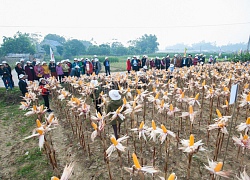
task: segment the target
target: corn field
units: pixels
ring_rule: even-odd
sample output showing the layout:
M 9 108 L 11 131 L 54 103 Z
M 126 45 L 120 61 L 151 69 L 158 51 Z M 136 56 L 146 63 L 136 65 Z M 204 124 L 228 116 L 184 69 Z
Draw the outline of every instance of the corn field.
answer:
M 250 67 L 235 63 L 218 63 L 214 65 L 199 65 L 188 68 L 177 68 L 173 71 L 150 70 L 145 72 L 117 73 L 107 76 L 103 74 L 87 76 L 65 78 L 62 85 L 53 77 L 47 80 L 46 88 L 50 91 L 53 112 L 48 114 L 45 107 L 37 102 L 41 91 L 36 83 L 29 83 L 28 92 L 23 99 L 19 108 L 28 111 L 25 115 L 34 117 L 34 132 L 23 139 L 39 138 L 38 145 L 50 162 L 54 176 L 50 179 L 108 179 L 112 180 L 121 179 L 159 179 L 163 180 L 186 179 L 232 179 L 249 180 L 250 168 L 249 170 L 250 158 L 249 154 L 250 144 L 249 132 L 250 126 Z M 58 165 L 57 160 L 60 155 L 56 150 L 60 144 L 54 142 L 59 130 L 67 135 L 60 141 L 67 141 L 78 148 L 70 153 L 78 155 L 65 157 L 60 159 L 66 166 L 63 171 L 62 165 Z M 123 103 L 116 111 L 107 113 L 107 107 L 110 101 L 108 93 L 112 89 L 117 89 L 122 97 Z M 101 109 L 101 113 L 96 111 L 96 104 L 91 97 L 95 96 L 96 86 L 92 85 L 91 80 L 97 80 L 102 91 L 99 96 L 102 103 L 98 105 Z M 118 140 L 116 139 L 110 122 L 120 117 L 122 122 Z M 230 104 L 230 89 L 234 84 L 238 84 L 236 103 Z

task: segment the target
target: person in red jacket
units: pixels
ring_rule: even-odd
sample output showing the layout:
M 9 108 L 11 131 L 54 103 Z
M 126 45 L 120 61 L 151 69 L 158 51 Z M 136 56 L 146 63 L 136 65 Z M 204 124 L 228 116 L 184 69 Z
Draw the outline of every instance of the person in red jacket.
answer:
M 130 57 L 128 57 L 126 63 L 126 65 L 128 73 L 130 73 L 131 69 L 131 64 Z
M 87 57 L 86 62 L 85 72 L 88 76 L 92 75 L 93 71 L 93 66 L 89 59 Z
M 47 88 L 45 87 L 46 83 L 46 80 L 44 78 L 40 78 L 39 81 L 40 81 L 39 86 L 42 91 L 42 93 L 41 93 L 43 97 L 45 106 L 47 107 L 47 112 L 50 112 L 48 113 L 52 112 L 52 111 L 49 106 L 49 92 Z

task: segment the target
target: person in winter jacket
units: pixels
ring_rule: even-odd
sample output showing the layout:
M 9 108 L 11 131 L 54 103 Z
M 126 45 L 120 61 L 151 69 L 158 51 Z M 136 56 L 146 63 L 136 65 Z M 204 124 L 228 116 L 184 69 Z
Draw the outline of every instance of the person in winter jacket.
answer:
M 155 65 L 156 69 L 158 69 L 159 70 L 161 65 L 161 61 L 158 56 L 157 58 L 156 56 L 155 61 Z
M 96 64 L 95 70 L 95 74 L 98 75 L 101 70 L 101 63 L 100 63 L 98 58 L 95 58 L 95 66 Z
M 16 62 L 15 71 L 17 72 L 17 76 L 18 78 L 20 74 L 25 74 L 25 71 L 22 67 L 20 62 Z
M 55 77 L 57 80 L 56 66 L 55 61 L 54 60 L 50 60 L 49 67 L 50 72 L 52 77 Z
M 167 71 L 170 66 L 171 59 L 170 61 L 170 57 L 167 53 L 166 59 L 165 57 L 166 70 Z
M 128 57 L 126 63 L 126 68 L 128 72 L 129 74 L 131 70 L 131 64 L 130 57 Z
M 39 79 L 43 77 L 44 73 L 44 71 L 43 67 L 42 67 L 40 62 L 38 61 L 37 60 L 36 65 L 34 68 L 35 73 L 38 81 L 39 81 Z
M 95 107 L 97 112 L 99 112 L 102 116 L 101 108 L 98 106 L 102 103 L 101 102 L 100 94 L 102 90 L 100 86 L 99 85 L 98 81 L 96 80 L 91 80 L 91 82 L 90 82 L 94 87 L 95 88 L 93 92 L 90 96 L 93 100 L 95 103 Z
M 106 58 L 105 56 L 105 62 L 104 60 L 103 64 L 105 68 L 105 70 L 106 76 L 110 75 L 110 63 L 107 56 Z
M 116 111 L 121 105 L 122 107 L 123 101 L 121 99 L 121 95 L 120 95 L 118 90 L 113 90 L 109 91 L 109 96 L 111 99 L 111 100 L 108 105 L 107 109 L 107 113 Z M 116 118 L 112 120 L 109 124 L 111 124 L 113 128 L 116 139 L 120 138 L 118 136 L 118 130 L 120 135 L 120 128 L 121 124 L 123 121 L 123 119 L 122 121 L 118 115 Z M 109 116 L 112 117 L 112 116 L 113 115 Z
M 29 61 L 27 61 L 27 65 L 25 67 L 25 72 L 28 77 L 28 81 L 34 81 L 35 79 L 35 73 L 34 68 L 31 62 Z
M 87 76 L 90 76 L 93 72 L 93 65 L 89 59 L 87 57 L 86 61 L 85 74 L 86 72 Z
M 150 62 L 149 62 L 151 70 L 152 68 L 153 70 L 155 66 L 155 62 L 153 58 L 151 58 Z
M 47 108 L 47 112 L 52 112 L 51 108 L 50 110 L 49 99 L 49 92 L 47 88 L 46 87 L 46 80 L 43 78 L 42 78 L 38 81 L 40 81 L 39 86 L 39 87 L 42 91 L 42 92 L 41 94 L 44 100 L 44 104 Z
M 64 73 L 63 77 L 67 77 L 69 74 L 69 70 L 70 68 L 67 63 L 67 60 L 62 60 L 61 63 L 62 61 L 62 65 L 63 73 Z
M 49 67 L 45 61 L 43 61 L 42 64 L 42 66 L 44 70 L 44 78 L 47 79 L 50 77 L 50 72 Z
M 10 78 L 12 85 L 13 89 L 14 87 L 14 83 L 13 79 L 12 72 L 10 65 L 5 61 L 3 61 L 2 64 L 3 64 L 5 68 L 7 68 L 10 74 Z
M 165 69 L 163 70 L 165 70 L 166 66 L 166 64 L 164 56 L 161 60 L 161 70 Z
M 18 83 L 20 91 L 22 92 L 23 97 L 25 97 L 25 94 L 28 92 L 27 87 L 28 87 L 27 83 L 25 79 L 26 79 L 26 75 L 22 74 L 20 75 L 19 76 L 19 83 Z
M 61 62 L 57 62 L 56 71 L 57 75 L 59 79 L 60 83 L 62 83 L 62 79 L 64 75 L 62 66 Z
M 139 67 L 138 69 L 138 61 L 136 56 L 133 56 L 133 59 L 131 60 L 132 70 L 137 71 L 138 71 Z
M 80 68 L 77 64 L 74 68 L 72 68 L 70 76 L 73 77 L 73 76 L 78 77 L 80 77 Z
M 11 91 L 13 87 L 10 79 L 10 74 L 7 68 L 5 68 L 3 64 L 0 64 L 0 76 L 1 76 L 6 89 L 8 92 L 8 87 L 10 87 Z

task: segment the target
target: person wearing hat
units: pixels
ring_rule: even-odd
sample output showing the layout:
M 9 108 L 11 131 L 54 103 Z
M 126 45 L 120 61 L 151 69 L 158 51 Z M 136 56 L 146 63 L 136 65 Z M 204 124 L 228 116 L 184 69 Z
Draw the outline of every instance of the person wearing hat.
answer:
M 95 70 L 95 74 L 98 75 L 101 70 L 101 63 L 100 63 L 98 58 L 95 58 L 95 66 L 96 64 Z
M 44 73 L 43 77 L 46 79 L 48 79 L 50 76 L 50 72 L 49 67 L 45 61 L 43 61 L 42 64 L 43 70 L 44 68 Z
M 55 60 L 50 60 L 49 67 L 50 72 L 52 77 L 55 77 L 57 80 L 57 76 L 56 67 Z
M 44 70 L 42 66 L 41 65 L 40 61 L 37 61 L 35 66 L 34 69 L 36 77 L 36 80 L 38 80 L 43 77 L 44 73 Z
M 128 72 L 129 74 L 131 70 L 131 63 L 130 59 L 132 58 L 128 57 L 126 63 L 126 68 Z
M 165 57 L 162 57 L 161 62 L 161 70 L 165 70 L 166 66 L 166 64 Z
M 80 68 L 77 64 L 71 71 L 71 72 L 70 76 L 73 77 L 73 76 L 78 77 L 80 77 Z
M 22 67 L 20 62 L 16 62 L 15 70 L 17 73 L 18 78 L 20 74 L 25 74 L 25 71 Z
M 99 85 L 98 81 L 96 80 L 91 80 L 90 83 L 94 88 L 94 90 L 90 96 L 93 100 L 94 103 L 95 101 L 95 107 L 97 112 L 99 112 L 102 116 L 101 107 L 99 106 L 101 103 L 101 99 L 100 94 L 102 90 L 100 86 Z
M 154 69 L 155 67 L 155 62 L 153 58 L 151 58 L 149 63 L 150 65 L 150 69 Z
M 147 57 L 146 55 L 143 55 L 142 60 L 141 58 L 142 63 L 142 67 L 144 67 L 146 65 Z
M 69 69 L 70 69 L 69 65 L 66 63 L 68 63 L 67 60 L 64 60 L 62 64 L 63 73 L 64 73 L 63 77 L 68 77 L 69 73 Z
M 192 65 L 193 61 L 192 56 L 191 54 L 188 54 L 188 59 L 187 57 L 188 63 L 188 67 L 192 66 L 193 64 Z
M 20 74 L 19 77 L 19 84 L 18 82 L 19 88 L 23 96 L 24 97 L 26 96 L 24 95 L 28 92 L 27 88 L 28 86 L 26 80 L 25 80 L 27 76 L 23 74 Z
M 111 99 L 111 100 L 108 105 L 107 109 L 107 113 L 116 111 L 121 105 L 122 107 L 123 101 L 121 99 L 121 95 L 120 95 L 118 90 L 113 90 L 109 91 L 109 96 Z M 120 135 L 120 127 L 122 122 L 124 122 L 119 118 L 121 117 L 117 116 L 116 119 L 112 120 L 109 124 L 111 124 L 113 128 L 116 139 L 117 139 L 119 138 L 118 134 L 118 130 Z M 109 116 L 112 117 L 112 116 L 113 115 Z
M 171 62 L 169 54 L 167 54 L 165 60 L 166 68 L 166 72 L 170 66 L 170 60 Z
M 8 92 L 8 87 L 10 87 L 11 91 L 13 87 L 11 81 L 10 77 L 10 73 L 8 69 L 6 67 L 5 68 L 3 64 L 0 64 L 0 76 L 1 76 L 6 89 Z
M 62 63 L 61 62 L 57 62 L 56 71 L 57 75 L 59 79 L 60 83 L 62 83 L 62 79 L 64 75 L 63 68 L 62 67 Z
M 5 61 L 3 61 L 2 64 L 3 64 L 5 68 L 7 68 L 10 74 L 10 78 L 12 85 L 13 89 L 14 87 L 14 83 L 13 79 L 12 72 L 10 65 Z
M 106 76 L 110 75 L 110 63 L 108 57 L 105 57 L 105 62 L 104 60 L 103 64 L 105 68 L 105 70 Z
M 77 58 L 74 58 L 74 61 L 71 66 L 72 69 L 76 67 L 74 66 L 79 66 L 80 68 L 80 66 L 79 62 Z
M 158 69 L 160 69 L 161 61 L 159 57 L 156 57 L 155 60 L 155 65 L 156 69 L 160 70 Z
M 136 56 L 133 56 L 133 59 L 131 60 L 132 70 L 137 71 L 138 71 L 138 61 Z
M 22 57 L 20 60 L 21 67 L 24 69 L 25 63 L 24 64 L 24 59 Z
M 87 76 L 91 75 L 93 72 L 93 65 L 87 57 L 86 59 L 86 64 L 85 71 Z
M 208 63 L 209 61 L 209 64 L 212 64 L 214 60 L 212 55 L 210 55 L 209 59 Z
M 52 112 L 51 108 L 50 110 L 49 99 L 49 94 L 50 94 L 47 88 L 45 87 L 46 83 L 46 79 L 42 78 L 40 78 L 39 81 L 39 87 L 41 90 L 41 94 L 44 100 L 44 104 L 47 108 L 47 112 Z
M 195 56 L 192 63 L 195 67 L 196 66 L 198 62 L 198 56 Z
M 187 67 L 189 62 L 187 58 L 186 59 L 186 55 L 184 55 L 181 61 L 181 67 L 185 67 L 186 66 Z
M 35 79 L 35 73 L 34 68 L 31 62 L 29 61 L 25 62 L 28 64 L 25 66 L 25 72 L 28 77 L 28 81 L 34 81 Z

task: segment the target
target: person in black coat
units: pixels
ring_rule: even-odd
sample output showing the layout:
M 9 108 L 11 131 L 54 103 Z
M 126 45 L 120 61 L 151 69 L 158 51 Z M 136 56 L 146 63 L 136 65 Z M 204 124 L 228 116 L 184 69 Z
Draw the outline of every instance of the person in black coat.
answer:
M 170 57 L 167 53 L 166 59 L 165 57 L 166 70 L 167 72 L 168 70 L 169 69 L 171 60 L 170 61 Z
M 18 83 L 20 91 L 22 92 L 23 97 L 25 97 L 25 94 L 28 92 L 27 87 L 28 87 L 27 83 L 25 79 L 26 79 L 26 76 L 24 74 L 20 74 L 19 77 L 19 83 Z
M 105 56 L 105 62 L 104 60 L 103 64 L 105 68 L 105 70 L 106 76 L 110 75 L 110 63 L 107 56 L 106 58 Z
M 16 62 L 15 70 L 16 70 L 18 78 L 20 74 L 25 74 L 25 71 L 22 67 L 20 62 Z
M 0 77 L 2 77 L 3 82 L 7 91 L 8 91 L 8 87 L 10 87 L 11 91 L 13 87 L 11 82 L 9 70 L 5 67 L 4 66 L 3 64 L 0 64 Z
M 183 67 L 188 66 L 189 62 L 188 57 L 187 59 L 185 55 L 182 59 L 181 63 L 181 67 Z

